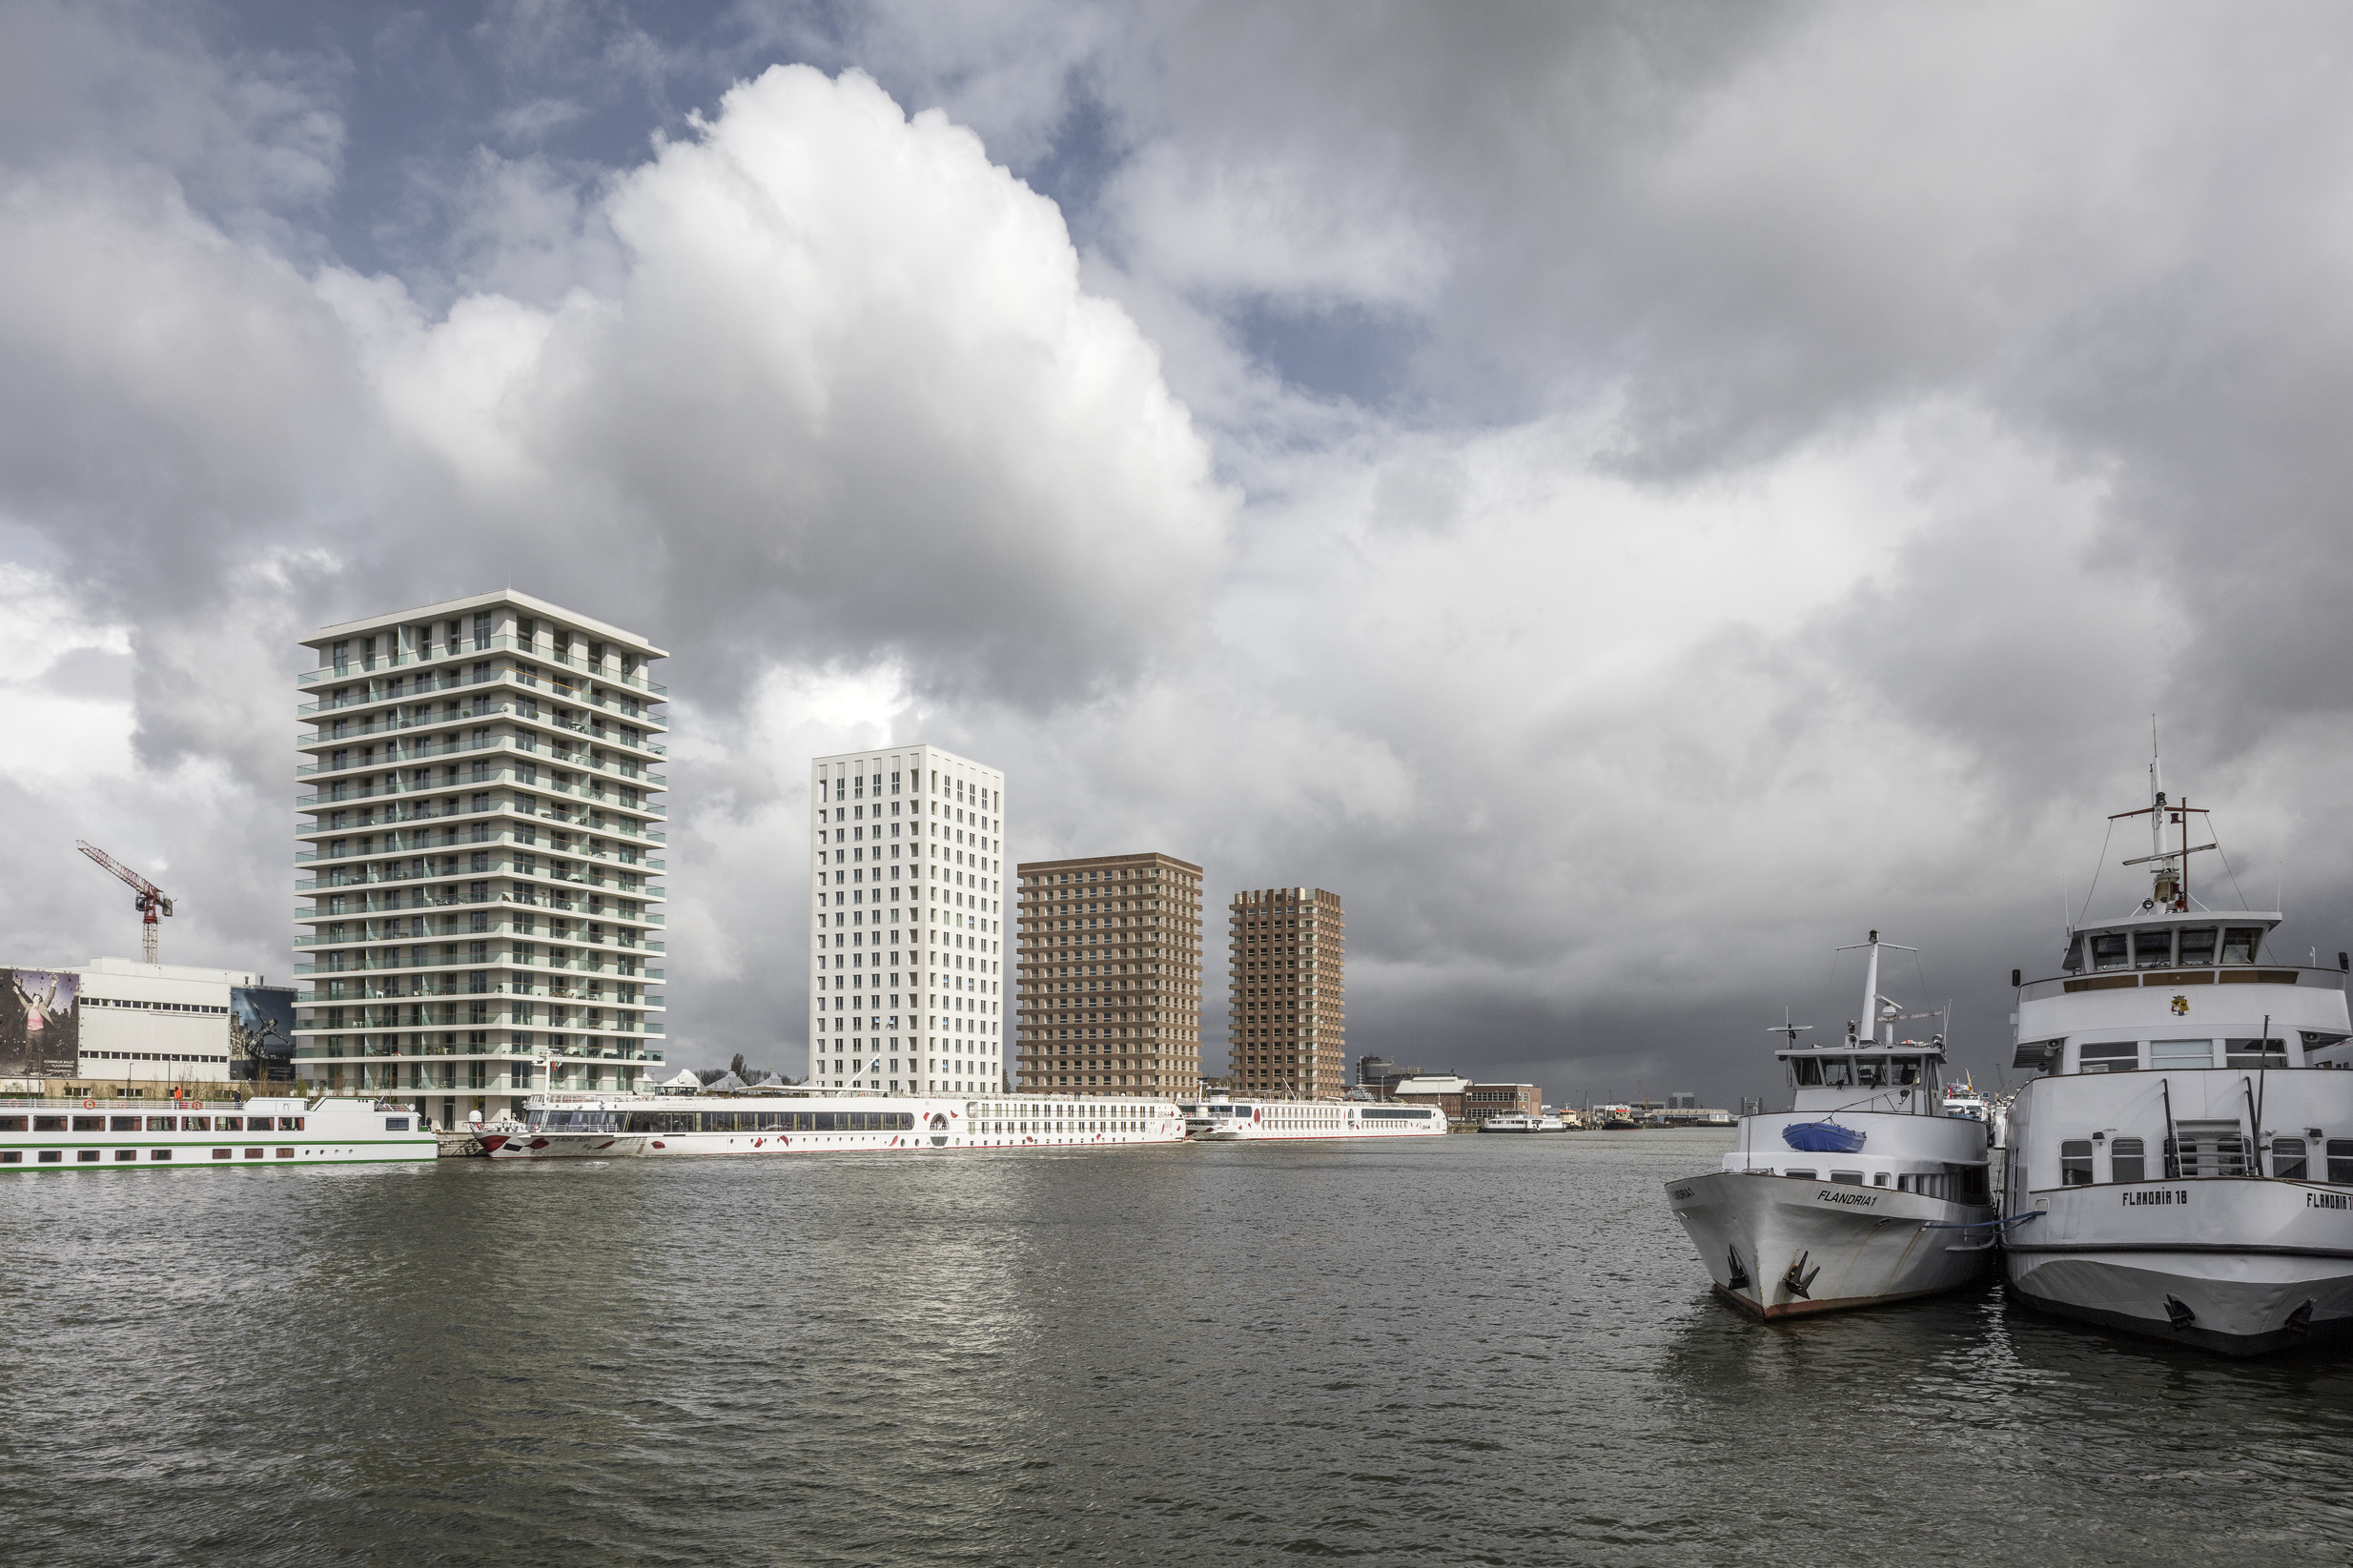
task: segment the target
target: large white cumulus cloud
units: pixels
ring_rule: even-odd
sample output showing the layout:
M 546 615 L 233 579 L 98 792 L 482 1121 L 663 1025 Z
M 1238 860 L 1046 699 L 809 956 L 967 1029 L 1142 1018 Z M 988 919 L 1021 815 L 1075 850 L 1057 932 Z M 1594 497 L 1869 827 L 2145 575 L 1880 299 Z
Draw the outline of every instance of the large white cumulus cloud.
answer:
M 1086 293 L 1058 211 L 992 162 L 977 138 L 935 112 L 910 119 L 868 77 L 779 67 L 729 92 L 706 122 L 602 187 L 574 242 L 577 283 L 550 304 L 476 291 L 430 311 L 399 278 L 299 263 L 199 214 L 170 171 L 149 163 L 10 168 L 0 181 L 0 515 L 44 564 L 37 587 L 134 654 L 127 710 L 139 760 L 100 747 L 128 816 L 150 815 L 123 849 L 236 900 L 237 961 L 264 966 L 285 918 L 269 866 L 282 860 L 292 641 L 321 622 L 512 582 L 656 636 L 679 652 L 698 717 L 724 731 L 773 669 L 891 668 L 932 702 L 1041 703 L 1086 696 L 1186 649 L 1203 621 L 1233 505 L 1145 337 L 1118 308 Z M 739 832 L 799 779 L 761 747 L 687 742 L 707 763 L 673 860 L 687 882 L 699 857 L 742 869 L 749 899 L 783 867 L 745 864 Z M 92 796 L 26 768 L 18 828 L 68 850 Z M 168 806 L 193 761 L 234 783 L 208 832 Z M 684 954 L 677 980 L 734 961 L 725 949 Z M 49 716 L 54 694 L 29 691 L 11 705 Z
M 577 291 L 552 310 L 476 295 L 428 323 L 396 282 L 329 274 L 320 285 L 351 325 L 392 430 L 440 461 L 456 507 L 671 587 L 657 609 L 768 654 L 856 660 L 909 654 L 937 679 L 1054 695 L 1079 691 L 1188 638 L 1219 559 L 1228 499 L 1211 479 L 1207 449 L 1160 378 L 1156 352 L 1122 311 L 1079 287 L 1077 257 L 1054 207 L 991 163 L 979 140 L 934 111 L 910 119 L 869 77 L 778 67 L 728 92 L 709 123 L 615 183 L 602 213 L 628 259 L 615 297 Z

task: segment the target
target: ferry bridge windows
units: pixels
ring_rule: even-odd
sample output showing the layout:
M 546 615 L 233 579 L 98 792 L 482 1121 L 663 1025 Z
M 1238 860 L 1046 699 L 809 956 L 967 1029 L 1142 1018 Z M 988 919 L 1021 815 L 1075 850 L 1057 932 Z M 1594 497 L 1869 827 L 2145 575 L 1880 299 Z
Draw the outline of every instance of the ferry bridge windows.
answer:
M 2068 1187 L 2092 1185 L 2093 1180 L 2093 1145 L 2089 1139 L 2062 1141 L 2060 1145 L 2060 1185 Z
M 1887 1062 L 1866 1058 L 1857 1061 L 1854 1066 L 1855 1086 L 1866 1088 L 1885 1087 Z
M 2179 934 L 2179 964 L 2183 967 L 2209 967 L 2214 964 L 2219 932 L 2217 927 L 2194 927 L 2181 930 Z
M 2079 932 L 2072 938 L 2061 966 L 2066 972 L 2079 972 L 2083 967 L 2084 957 L 2083 951 L 2084 937 Z
M 2220 961 L 2226 965 L 2255 963 L 2263 932 L 2261 927 L 2225 927 Z
M 2111 1180 L 2118 1183 L 2138 1183 L 2145 1180 L 2145 1155 L 2143 1140 L 2138 1137 L 2118 1137 L 2111 1145 Z
M 2293 1180 L 2307 1179 L 2308 1152 L 2306 1140 L 2301 1137 L 2275 1137 L 2271 1145 L 2272 1166 L 2270 1173 L 2275 1178 Z
M 2174 1040 L 2155 1040 L 2150 1043 L 2150 1065 L 2153 1070 L 2203 1069 L 2213 1067 L 2212 1041 L 2204 1039 L 2178 1039 Z
M 2225 1041 L 2225 1066 L 2236 1069 L 2284 1069 L 2287 1065 L 2284 1040 L 2276 1039 L 2232 1038 Z
M 2078 1070 L 2085 1073 L 2123 1072 L 2137 1070 L 2139 1064 L 2139 1046 L 2138 1041 L 2086 1042 L 2078 1048 Z
M 1912 1057 L 1895 1058 L 1893 1064 L 1893 1083 L 1901 1086 L 1916 1086 L 1922 1082 L 1920 1058 Z
M 2133 939 L 2135 967 L 2141 968 L 2159 968 L 2170 967 L 2172 963 L 2174 931 L 2168 928 L 2139 930 L 2134 933 Z
M 2326 1142 L 2327 1179 L 2331 1184 L 2353 1185 L 2353 1139 L 2331 1139 Z
M 2115 969 L 2126 967 L 2128 957 L 2126 934 L 2119 932 L 2095 934 L 2092 941 L 2094 967 L 2100 970 Z

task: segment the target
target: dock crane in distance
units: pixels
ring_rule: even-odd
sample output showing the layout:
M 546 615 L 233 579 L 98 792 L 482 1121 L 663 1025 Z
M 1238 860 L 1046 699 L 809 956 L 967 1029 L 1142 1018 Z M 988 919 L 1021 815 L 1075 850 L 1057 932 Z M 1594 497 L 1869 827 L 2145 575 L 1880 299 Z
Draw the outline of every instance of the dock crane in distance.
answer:
M 157 925 L 159 916 L 171 916 L 174 912 L 173 901 L 153 885 L 97 847 L 84 841 L 77 841 L 78 850 L 133 888 L 136 894 L 133 906 L 142 914 L 142 943 L 143 962 L 150 965 L 157 964 Z

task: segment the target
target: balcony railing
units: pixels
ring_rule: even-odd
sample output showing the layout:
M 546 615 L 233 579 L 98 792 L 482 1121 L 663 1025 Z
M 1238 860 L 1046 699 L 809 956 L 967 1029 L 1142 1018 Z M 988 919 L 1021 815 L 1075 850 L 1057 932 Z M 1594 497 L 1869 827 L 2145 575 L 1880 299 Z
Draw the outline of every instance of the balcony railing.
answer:
M 468 845 L 484 844 L 502 846 L 520 842 L 504 830 L 485 837 L 463 840 L 448 838 L 434 842 L 397 844 L 389 842 L 379 849 L 340 856 L 314 848 L 298 850 L 293 859 L 297 865 L 314 864 L 322 859 L 332 862 L 340 859 L 362 860 L 377 856 L 410 855 L 442 849 L 464 849 Z M 551 848 L 548 852 L 634 868 L 650 877 L 666 874 L 666 862 L 649 857 L 629 860 L 619 858 L 609 851 Z
M 419 937 L 374 937 L 323 934 L 315 931 L 297 935 L 293 942 L 294 947 L 355 947 L 370 942 L 407 943 L 419 940 L 443 940 L 453 938 L 481 939 L 486 935 L 529 935 L 537 939 L 545 936 L 536 927 L 519 933 L 509 925 L 492 924 L 484 931 L 463 930 L 436 931 L 428 929 Z M 638 933 L 624 927 L 610 941 L 616 951 L 666 955 L 666 944 L 658 939 L 634 940 Z M 608 940 L 602 936 L 583 938 L 576 934 L 568 940 L 584 941 L 593 946 Z M 661 971 L 647 970 L 649 977 L 661 978 Z M 322 919 L 328 917 L 304 915 L 302 919 Z
M 298 764 L 297 778 L 398 767 L 413 761 L 468 752 L 508 748 L 536 757 L 540 754 L 534 736 L 497 736 L 480 741 L 452 740 L 404 747 L 386 744 L 381 755 L 342 764 Z M 653 789 L 666 788 L 666 778 L 625 761 L 599 760 L 577 754 L 550 750 L 547 754 L 554 764 L 641 781 Z
M 646 738 L 632 739 L 604 727 L 602 723 L 586 725 L 549 717 L 542 720 L 535 710 L 526 714 L 520 703 L 492 702 L 479 695 L 472 706 L 422 717 L 396 711 L 378 715 L 355 726 L 322 729 L 297 738 L 297 749 L 327 749 L 340 743 L 375 735 L 465 724 L 472 721 L 512 716 L 522 723 L 542 724 L 586 737 L 593 742 L 666 756 L 666 747 Z
M 598 790 L 522 779 L 519 768 L 507 764 L 493 768 L 486 764 L 478 764 L 472 779 L 433 784 L 410 784 L 391 775 L 383 784 L 352 785 L 340 780 L 331 789 L 297 798 L 296 804 L 299 809 L 400 794 L 441 793 L 461 786 L 510 781 L 517 786 L 546 794 L 574 795 L 609 808 L 633 810 L 654 818 L 665 818 L 666 806 L 647 799 L 631 807 Z M 491 749 L 502 748 L 508 743 L 503 737 L 491 743 Z M 397 767 L 397 764 L 379 764 L 377 767 Z M 356 772 L 361 769 L 355 767 L 337 771 Z
M 641 674 L 623 674 L 619 669 L 596 665 L 503 635 L 483 639 L 464 639 L 457 648 L 445 646 L 439 653 L 385 655 L 353 660 L 344 664 L 325 666 L 297 675 L 297 684 L 308 685 L 329 681 L 353 680 L 378 671 L 467 660 L 487 652 L 510 651 L 536 663 L 549 663 L 586 673 L 594 679 L 665 697 L 668 688 Z
M 556 886 L 592 887 L 637 899 L 666 900 L 666 888 L 650 886 L 624 873 L 613 876 L 541 873 L 535 867 L 519 866 L 512 856 L 485 856 L 487 865 L 481 867 L 429 869 L 413 874 L 401 868 L 382 869 L 364 857 L 352 857 L 349 871 L 332 871 L 327 877 L 297 880 L 294 889 L 298 892 L 310 892 L 322 888 L 355 887 L 411 882 L 492 877 L 513 879 L 526 877 Z M 400 851 L 385 851 L 382 856 L 387 861 L 399 858 Z M 335 867 L 339 857 L 330 857 L 329 865 Z

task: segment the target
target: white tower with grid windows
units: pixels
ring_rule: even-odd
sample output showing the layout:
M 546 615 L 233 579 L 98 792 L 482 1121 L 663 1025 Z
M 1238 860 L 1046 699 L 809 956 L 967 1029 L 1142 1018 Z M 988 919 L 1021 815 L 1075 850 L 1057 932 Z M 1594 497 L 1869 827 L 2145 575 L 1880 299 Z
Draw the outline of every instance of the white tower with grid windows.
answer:
M 1002 772 L 931 745 L 874 748 L 815 759 L 810 765 L 812 917 L 808 1080 L 817 1087 L 923 1093 L 999 1092 L 1005 1087 L 1002 930 L 1004 796 Z

